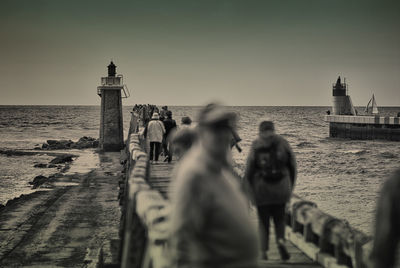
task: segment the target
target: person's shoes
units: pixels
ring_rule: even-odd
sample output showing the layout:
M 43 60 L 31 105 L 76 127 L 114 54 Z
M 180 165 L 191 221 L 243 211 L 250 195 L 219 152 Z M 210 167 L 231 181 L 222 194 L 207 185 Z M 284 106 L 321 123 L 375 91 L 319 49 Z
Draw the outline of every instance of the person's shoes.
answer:
M 279 255 L 280 254 L 282 260 L 285 261 L 290 259 L 290 255 L 286 248 L 285 243 L 283 239 L 279 239 L 277 244 L 278 244 Z

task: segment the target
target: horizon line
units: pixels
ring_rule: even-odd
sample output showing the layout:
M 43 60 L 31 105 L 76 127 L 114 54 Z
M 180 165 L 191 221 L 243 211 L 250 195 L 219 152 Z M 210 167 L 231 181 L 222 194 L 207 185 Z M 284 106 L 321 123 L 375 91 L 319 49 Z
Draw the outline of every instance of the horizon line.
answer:
M 332 105 L 224 105 L 222 106 L 231 107 L 332 107 Z M 96 106 L 100 107 L 102 105 L 98 104 L 0 104 L 0 106 Z M 139 105 L 145 105 L 147 104 L 159 106 L 183 107 L 201 107 L 206 105 L 192 105 L 170 104 L 162 104 L 142 103 L 136 103 Z M 377 106 L 380 107 L 395 108 L 400 107 L 400 103 L 399 105 L 381 105 Z M 137 104 L 132 104 L 128 105 L 122 105 L 122 107 L 128 107 L 136 105 Z M 357 105 L 354 107 L 366 107 L 364 106 L 357 106 Z

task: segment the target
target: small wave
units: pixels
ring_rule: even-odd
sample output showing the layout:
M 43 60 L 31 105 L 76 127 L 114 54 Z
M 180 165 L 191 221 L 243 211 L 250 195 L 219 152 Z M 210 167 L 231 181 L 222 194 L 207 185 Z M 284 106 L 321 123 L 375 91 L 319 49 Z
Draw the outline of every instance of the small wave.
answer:
M 369 151 L 367 150 L 361 149 L 363 150 L 359 150 L 355 149 L 357 150 L 348 150 L 344 151 L 344 153 L 349 154 L 359 155 L 359 156 L 369 153 Z
M 398 157 L 396 154 L 389 152 L 382 152 L 384 153 L 380 153 L 380 157 L 386 158 L 389 159 L 394 159 Z
M 315 148 L 316 146 L 312 143 L 304 141 L 305 142 L 301 142 L 296 145 L 297 147 L 302 148 Z
M 281 136 L 288 137 L 298 137 L 294 134 L 288 133 L 282 133 Z

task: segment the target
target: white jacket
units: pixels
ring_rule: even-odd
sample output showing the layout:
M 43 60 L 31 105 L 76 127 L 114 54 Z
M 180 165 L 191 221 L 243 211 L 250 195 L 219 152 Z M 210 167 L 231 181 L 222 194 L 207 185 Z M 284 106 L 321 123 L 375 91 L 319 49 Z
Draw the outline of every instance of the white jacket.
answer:
M 159 142 L 161 143 L 163 139 L 163 135 L 165 134 L 165 130 L 164 125 L 161 120 L 152 120 L 148 123 L 147 130 L 147 138 L 149 142 Z

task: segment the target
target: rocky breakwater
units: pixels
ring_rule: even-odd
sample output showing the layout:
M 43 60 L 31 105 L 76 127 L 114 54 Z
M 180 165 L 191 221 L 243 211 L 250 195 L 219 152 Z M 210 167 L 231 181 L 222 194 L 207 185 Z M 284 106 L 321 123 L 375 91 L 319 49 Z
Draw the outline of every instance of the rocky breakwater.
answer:
M 28 184 L 32 185 L 32 189 L 35 189 L 47 182 L 50 182 L 55 180 L 68 170 L 70 166 L 68 165 L 78 156 L 71 154 L 62 154 L 58 156 L 57 156 L 53 159 L 48 164 L 40 163 L 33 166 L 36 168 L 57 168 L 58 172 L 47 177 L 42 175 L 37 176 Z
M 41 147 L 35 147 L 36 150 L 55 150 L 76 149 L 97 148 L 99 144 L 99 140 L 91 137 L 87 137 L 85 136 L 81 138 L 76 142 L 71 141 L 73 140 L 47 140 L 45 144 L 44 142 Z
M 72 163 L 75 160 L 81 155 L 77 150 L 98 148 L 98 139 L 85 136 L 75 142 L 71 140 L 47 140 L 40 148 L 38 144 L 33 150 L 25 149 L 16 149 L 0 148 L 0 154 L 10 157 L 21 157 L 21 160 L 16 159 L 16 161 L 24 161 L 28 157 L 32 157 L 36 159 L 33 164 L 33 168 L 38 169 L 43 169 L 43 172 L 33 172 L 32 180 L 27 182 L 30 185 L 31 189 L 46 188 L 53 188 L 52 183 L 65 176 L 65 173 L 69 170 Z M 21 195 L 9 200 L 6 204 L 7 206 L 25 196 Z M 55 158 L 50 160 L 45 156 L 51 156 Z M 67 151 L 74 149 L 71 153 Z M 0 209 L 5 206 L 1 204 Z

